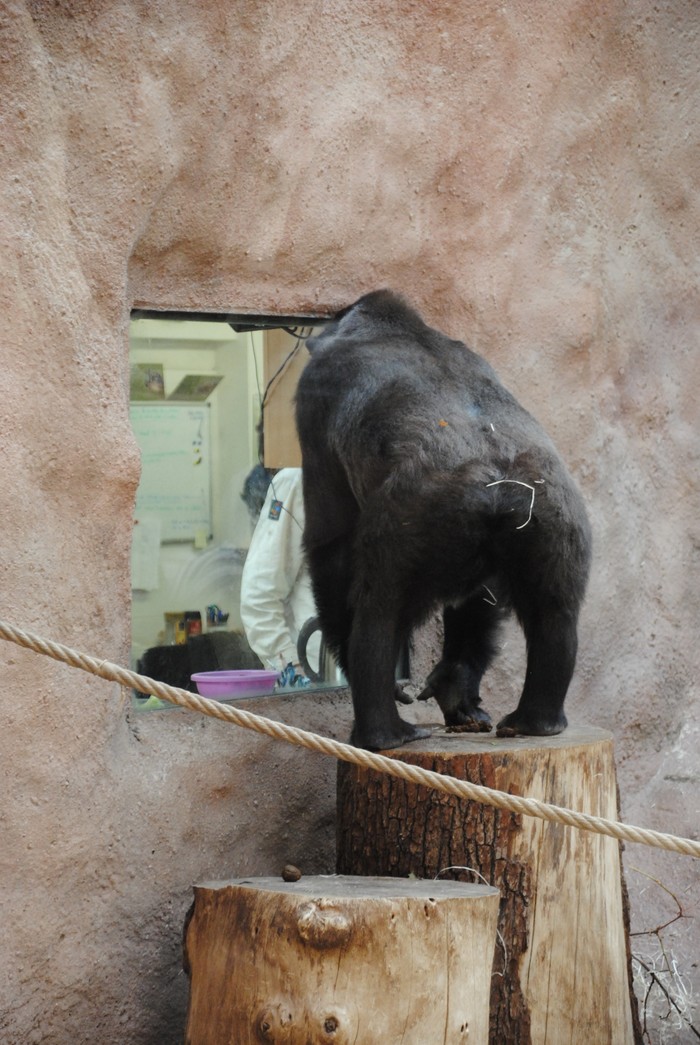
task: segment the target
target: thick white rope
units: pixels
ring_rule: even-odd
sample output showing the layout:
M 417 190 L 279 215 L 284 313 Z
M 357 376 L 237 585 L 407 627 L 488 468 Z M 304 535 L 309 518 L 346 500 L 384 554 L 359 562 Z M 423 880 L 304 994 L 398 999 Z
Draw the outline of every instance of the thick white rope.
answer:
M 700 842 L 633 826 L 510 794 L 441 774 L 378 754 L 367 751 L 247 712 L 235 706 L 204 698 L 189 691 L 167 685 L 106 661 L 101 661 L 59 644 L 47 640 L 0 621 L 0 638 L 7 640 L 105 679 L 156 696 L 169 702 L 268 736 L 357 765 L 470 800 L 522 815 L 529 816 L 612 837 L 619 840 L 641 844 L 700 858 Z

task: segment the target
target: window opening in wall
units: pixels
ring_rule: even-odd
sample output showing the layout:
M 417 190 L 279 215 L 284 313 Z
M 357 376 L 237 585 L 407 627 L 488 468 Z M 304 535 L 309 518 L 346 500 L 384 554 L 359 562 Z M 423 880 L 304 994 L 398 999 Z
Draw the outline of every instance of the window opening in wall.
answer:
M 319 321 L 302 317 L 208 316 L 134 312 L 130 329 L 130 417 L 141 452 L 142 473 L 136 501 L 132 550 L 132 664 L 139 672 L 171 684 L 195 690 L 192 676 L 201 672 L 270 669 L 266 690 L 335 686 L 343 682 L 315 624 L 315 609 L 302 553 L 303 510 L 300 455 L 293 418 L 293 395 L 307 356 L 303 341 Z M 171 707 L 157 699 L 134 696 L 138 708 Z

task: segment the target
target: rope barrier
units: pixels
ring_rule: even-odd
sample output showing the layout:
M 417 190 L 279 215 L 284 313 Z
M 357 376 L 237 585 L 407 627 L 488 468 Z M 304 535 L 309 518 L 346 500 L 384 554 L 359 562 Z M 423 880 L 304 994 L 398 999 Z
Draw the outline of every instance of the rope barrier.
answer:
M 110 681 L 150 694 L 182 707 L 340 760 L 466 799 L 521 815 L 528 816 L 608 836 L 621 841 L 635 843 L 700 858 L 700 842 L 693 840 L 633 826 L 510 794 L 445 775 L 358 748 L 293 727 L 143 676 L 108 661 L 98 660 L 67 647 L 41 638 L 0 620 L 0 638 Z

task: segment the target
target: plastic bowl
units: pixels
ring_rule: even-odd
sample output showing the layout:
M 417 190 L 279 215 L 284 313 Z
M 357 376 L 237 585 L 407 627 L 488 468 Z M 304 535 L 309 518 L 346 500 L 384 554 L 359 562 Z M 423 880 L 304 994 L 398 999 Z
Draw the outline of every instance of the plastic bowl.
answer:
M 195 673 L 191 677 L 200 695 L 213 699 L 233 699 L 257 696 L 271 693 L 278 678 L 278 673 L 272 670 L 259 669 L 255 670 L 225 670 Z

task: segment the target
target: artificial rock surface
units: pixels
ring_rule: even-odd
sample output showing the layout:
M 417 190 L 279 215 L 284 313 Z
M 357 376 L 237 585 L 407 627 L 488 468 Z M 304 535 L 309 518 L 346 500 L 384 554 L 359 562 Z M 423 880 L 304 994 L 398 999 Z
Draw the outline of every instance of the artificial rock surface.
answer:
M 329 311 L 382 284 L 404 291 L 431 321 L 487 356 L 513 391 L 549 429 L 584 489 L 595 532 L 595 565 L 582 623 L 579 667 L 569 700 L 569 718 L 610 728 L 616 737 L 623 818 L 687 836 L 698 831 L 698 693 L 699 529 L 697 404 L 698 70 L 700 11 L 693 0 L 596 4 L 583 0 L 423 4 L 368 0 L 298 3 L 105 0 L 14 2 L 0 13 L 3 148 L 0 214 L 3 388 L 0 437 L 4 452 L 0 571 L 5 620 L 123 664 L 129 647 L 129 548 L 139 461 L 127 414 L 129 310 L 134 306 L 221 311 Z M 288 860 L 315 872 L 333 869 L 333 765 L 177 712 L 134 721 L 119 689 L 24 651 L 3 645 L 1 867 L 5 907 L 0 1036 L 8 1043 L 163 1045 L 180 1040 L 187 982 L 179 971 L 179 932 L 193 881 L 232 874 L 274 873 Z M 635 929 L 654 927 L 675 912 L 668 894 L 630 865 L 653 875 L 697 916 L 697 867 L 692 860 L 633 847 L 627 854 Z M 286 704 L 278 712 L 307 727 L 344 736 L 350 720 L 347 699 Z M 489 687 L 488 705 L 495 714 L 513 707 L 522 668 L 521 641 L 513 630 Z M 698 995 L 699 922 L 684 918 L 665 932 L 666 945 Z

